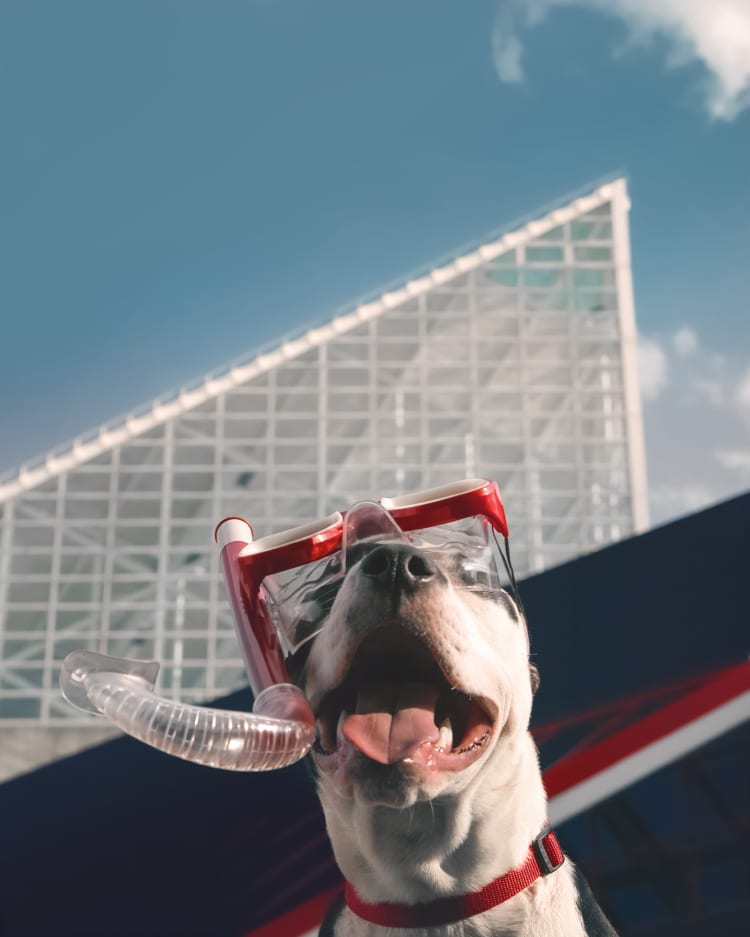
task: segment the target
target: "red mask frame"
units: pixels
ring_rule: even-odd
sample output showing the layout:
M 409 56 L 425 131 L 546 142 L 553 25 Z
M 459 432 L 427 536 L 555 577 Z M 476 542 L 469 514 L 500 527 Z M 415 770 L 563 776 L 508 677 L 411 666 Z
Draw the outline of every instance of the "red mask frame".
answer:
M 268 576 L 322 559 L 341 549 L 344 529 L 344 514 L 336 513 L 318 522 L 253 541 L 251 525 L 242 518 L 227 517 L 216 526 L 215 539 L 221 551 L 221 561 L 235 624 L 245 660 L 251 687 L 256 697 L 269 687 L 289 682 L 284 651 L 261 596 L 261 583 Z M 404 533 L 442 525 L 476 516 L 484 517 L 508 542 L 508 528 L 499 488 L 496 482 L 483 479 L 468 479 L 463 481 L 411 494 L 383 499 L 379 502 Z

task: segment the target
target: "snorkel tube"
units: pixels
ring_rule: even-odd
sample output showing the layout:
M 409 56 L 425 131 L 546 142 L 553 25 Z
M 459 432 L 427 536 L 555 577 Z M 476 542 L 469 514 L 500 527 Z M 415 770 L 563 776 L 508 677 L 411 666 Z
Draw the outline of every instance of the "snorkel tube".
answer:
M 60 684 L 64 699 L 83 711 L 105 715 L 124 732 L 166 753 L 208 766 L 241 771 L 264 771 L 285 767 L 303 758 L 315 740 L 314 716 L 302 691 L 289 682 L 283 655 L 275 631 L 263 610 L 252 616 L 248 612 L 253 607 L 248 590 L 260 586 L 249 584 L 242 574 L 241 556 L 252 542 L 252 528 L 242 519 L 228 518 L 217 527 L 216 536 L 234 620 L 243 650 L 255 701 L 252 714 L 190 705 L 166 699 L 152 692 L 160 663 L 124 659 L 79 650 L 67 656 L 62 665 Z

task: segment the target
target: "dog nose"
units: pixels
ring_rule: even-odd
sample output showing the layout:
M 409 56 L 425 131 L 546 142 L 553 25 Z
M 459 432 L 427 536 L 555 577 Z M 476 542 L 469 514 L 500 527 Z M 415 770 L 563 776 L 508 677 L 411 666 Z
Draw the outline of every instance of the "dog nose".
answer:
M 430 558 L 416 548 L 403 544 L 383 544 L 372 549 L 363 560 L 360 567 L 361 573 L 371 580 L 384 583 L 392 581 L 394 585 L 404 591 L 411 592 L 437 578 L 439 569 Z

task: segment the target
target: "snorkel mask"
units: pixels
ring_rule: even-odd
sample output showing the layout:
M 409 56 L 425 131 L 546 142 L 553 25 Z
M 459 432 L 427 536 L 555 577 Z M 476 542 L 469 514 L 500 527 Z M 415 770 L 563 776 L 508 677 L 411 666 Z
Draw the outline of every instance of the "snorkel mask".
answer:
M 507 523 L 497 483 L 472 478 L 453 484 L 377 502 L 361 501 L 343 515 L 337 512 L 322 520 L 253 541 L 252 529 L 245 519 L 230 517 L 219 523 L 215 533 L 232 612 L 255 700 L 252 714 L 177 703 L 153 693 L 159 662 L 134 661 L 77 650 L 64 660 L 61 675 L 62 695 L 79 709 L 108 716 L 120 729 L 167 753 L 210 766 L 239 770 L 260 771 L 283 767 L 301 759 L 310 750 L 316 735 L 314 715 L 302 691 L 290 681 L 288 664 L 296 669 L 313 639 L 322 630 L 346 574 L 374 545 L 402 541 L 439 560 L 449 558 L 462 588 L 493 594 L 503 587 L 504 573 L 517 598 L 517 589 L 510 560 Z

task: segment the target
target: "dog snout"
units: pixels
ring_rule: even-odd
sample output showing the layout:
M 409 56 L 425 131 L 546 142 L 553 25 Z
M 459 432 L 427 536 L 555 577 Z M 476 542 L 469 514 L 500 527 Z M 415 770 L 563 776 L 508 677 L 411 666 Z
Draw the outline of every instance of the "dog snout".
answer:
M 393 589 L 406 593 L 412 593 L 427 586 L 441 577 L 440 570 L 432 559 L 416 548 L 402 544 L 384 544 L 374 548 L 363 560 L 360 567 L 361 574 L 374 584 L 381 585 L 392 584 Z

